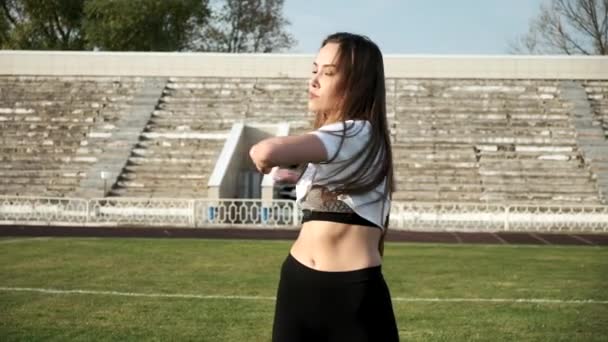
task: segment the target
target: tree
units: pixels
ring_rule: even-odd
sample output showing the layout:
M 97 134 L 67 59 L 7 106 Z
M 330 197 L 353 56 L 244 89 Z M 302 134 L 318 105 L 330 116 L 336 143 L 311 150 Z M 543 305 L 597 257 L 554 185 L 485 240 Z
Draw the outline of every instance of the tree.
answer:
M 174 0 L 170 1 L 158 0 L 120 0 L 116 1 L 100 0 L 88 0 L 85 6 L 86 19 L 85 28 L 91 47 L 97 47 L 103 50 L 131 51 L 179 51 L 188 49 L 195 33 L 201 27 L 206 25 L 210 15 L 208 0 Z
M 84 0 L 48 0 L 44 1 L 34 0 L 0 0 L 0 47 L 16 49 L 35 49 L 44 50 L 48 49 L 59 50 L 79 50 L 84 48 L 85 40 L 81 28 L 83 6 Z
M 10 28 L 10 23 L 4 15 L 0 15 L 0 47 L 2 47 L 6 44 L 8 43 Z M 0 12 L 2 11 L 0 8 Z
M 283 0 L 214 0 L 216 10 L 212 12 L 209 0 L 4 0 L 0 0 L 0 48 L 48 50 L 80 50 L 97 48 L 102 50 L 121 51 L 180 51 L 189 50 L 231 52 L 273 52 L 291 47 L 296 41 L 283 29 L 290 23 L 282 16 Z
M 608 0 L 551 0 L 549 5 L 541 5 L 540 15 L 531 21 L 528 33 L 519 38 L 510 44 L 510 50 L 514 53 L 564 53 L 570 55 L 574 54 L 595 55 L 608 55 Z
M 213 24 L 201 30 L 196 45 L 196 49 L 204 51 L 229 52 L 261 52 L 265 53 L 284 50 L 294 45 L 296 41 L 284 28 L 291 23 L 282 15 L 284 0 L 225 0 L 221 8 L 216 1 L 216 10 L 213 16 Z

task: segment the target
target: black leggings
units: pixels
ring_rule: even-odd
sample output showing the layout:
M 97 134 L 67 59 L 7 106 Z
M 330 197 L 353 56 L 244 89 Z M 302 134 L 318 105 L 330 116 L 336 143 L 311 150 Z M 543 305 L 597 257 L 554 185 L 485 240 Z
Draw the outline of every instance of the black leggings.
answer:
M 398 333 L 389 290 L 381 271 L 381 266 L 371 267 L 354 271 L 334 272 L 318 271 L 301 264 L 290 253 L 282 265 L 280 281 L 278 287 L 272 338 L 272 342 L 327 341 L 347 341 L 351 342 L 366 341 L 377 341 L 386 342 L 399 341 Z

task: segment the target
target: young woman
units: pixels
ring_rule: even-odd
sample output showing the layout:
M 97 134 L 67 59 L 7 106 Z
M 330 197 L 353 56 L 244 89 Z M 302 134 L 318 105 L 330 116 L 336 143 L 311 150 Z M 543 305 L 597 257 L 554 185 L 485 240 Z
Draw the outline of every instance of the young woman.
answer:
M 274 342 L 321 341 L 399 341 L 398 332 L 389 290 L 381 272 L 384 236 L 387 230 L 393 184 L 393 166 L 386 112 L 384 75 L 382 55 L 378 47 L 366 37 L 347 33 L 335 33 L 325 39 L 313 64 L 309 87 L 309 110 L 315 114 L 314 131 L 299 136 L 275 137 L 261 141 L 250 149 L 250 155 L 258 170 L 265 174 L 274 171 L 274 177 L 279 181 L 296 180 L 296 201 L 303 213 L 302 225 L 299 235 L 282 266 L 278 289 L 272 337 Z M 296 164 L 305 165 L 303 174 L 295 175 L 292 171 L 272 169 Z

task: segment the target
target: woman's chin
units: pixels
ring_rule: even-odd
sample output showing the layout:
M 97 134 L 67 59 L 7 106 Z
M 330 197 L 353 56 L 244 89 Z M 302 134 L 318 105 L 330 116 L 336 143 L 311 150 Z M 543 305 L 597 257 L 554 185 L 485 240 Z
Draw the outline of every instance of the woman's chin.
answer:
M 313 100 L 308 102 L 308 110 L 311 112 L 321 112 L 325 110 L 324 106 L 319 106 L 321 105 Z

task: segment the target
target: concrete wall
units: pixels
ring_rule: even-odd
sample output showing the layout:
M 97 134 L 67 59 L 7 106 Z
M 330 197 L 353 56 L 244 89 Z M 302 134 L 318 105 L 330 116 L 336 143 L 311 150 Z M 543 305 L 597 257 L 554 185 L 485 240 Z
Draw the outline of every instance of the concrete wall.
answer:
M 238 183 L 239 171 L 243 166 L 241 157 L 246 146 L 245 131 L 245 125 L 241 123 L 234 124 L 215 165 L 214 169 L 208 181 L 208 197 L 212 199 L 229 198 L 237 198 L 238 190 Z
M 270 54 L 173 53 L 54 51 L 21 51 L 5 50 L 0 52 L 0 75 L 79 75 L 102 76 L 183 76 L 260 77 L 309 77 L 314 55 Z M 608 57 L 598 56 L 527 56 L 495 55 L 488 56 L 474 55 L 384 55 L 386 77 L 433 78 L 494 78 L 529 79 L 608 79 Z
M 249 149 L 258 142 L 264 139 L 275 136 L 286 136 L 289 132 L 289 124 L 245 124 L 241 122 L 233 125 L 229 136 L 225 143 L 208 183 L 208 197 L 213 199 L 228 198 L 239 198 L 239 186 L 243 182 L 239 178 L 246 172 L 257 172 L 255 166 L 249 157 Z M 274 181 L 269 173 L 263 177 L 261 184 L 261 198 L 267 201 L 272 201 L 274 194 Z

